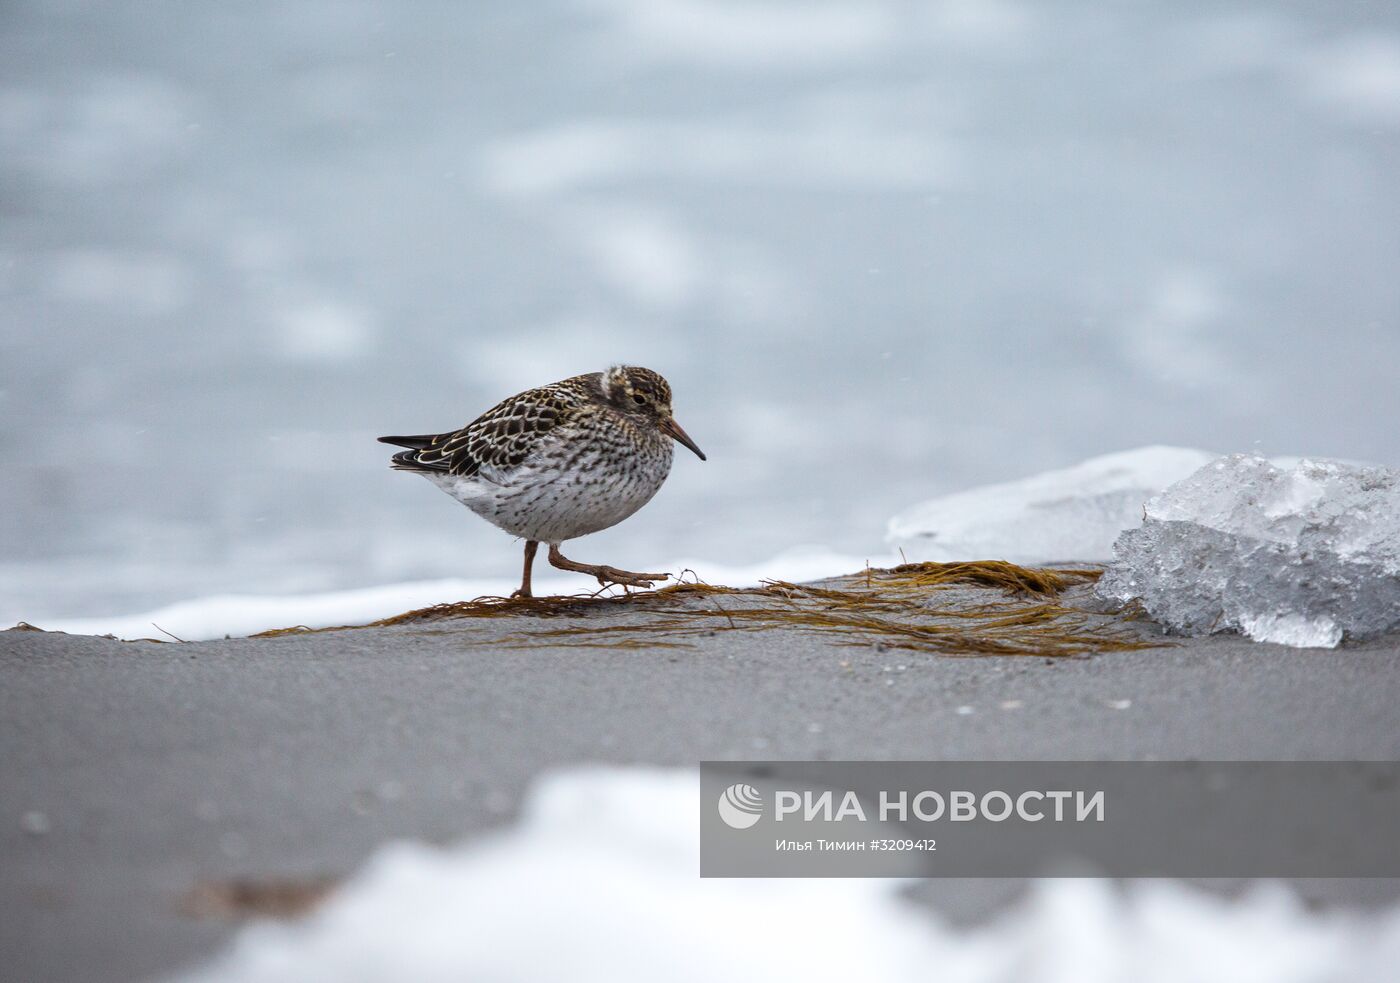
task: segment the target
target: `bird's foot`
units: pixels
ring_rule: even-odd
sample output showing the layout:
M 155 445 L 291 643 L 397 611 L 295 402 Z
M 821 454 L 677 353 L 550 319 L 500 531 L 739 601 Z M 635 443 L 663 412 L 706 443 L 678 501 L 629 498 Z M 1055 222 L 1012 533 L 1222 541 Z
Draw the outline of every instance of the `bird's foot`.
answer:
M 641 573 L 622 570 L 605 565 L 597 565 L 583 572 L 594 574 L 601 585 L 606 586 L 613 584 L 651 589 L 655 582 L 668 579 L 671 575 L 667 573 Z
M 533 594 L 529 590 L 522 588 L 514 591 L 510 596 L 510 600 L 521 599 L 533 599 Z
M 670 578 L 670 573 L 643 573 L 623 570 L 606 565 L 581 563 L 565 558 L 556 546 L 551 546 L 549 556 L 550 563 L 557 568 L 596 577 L 603 587 L 613 584 L 651 589 L 655 582 Z

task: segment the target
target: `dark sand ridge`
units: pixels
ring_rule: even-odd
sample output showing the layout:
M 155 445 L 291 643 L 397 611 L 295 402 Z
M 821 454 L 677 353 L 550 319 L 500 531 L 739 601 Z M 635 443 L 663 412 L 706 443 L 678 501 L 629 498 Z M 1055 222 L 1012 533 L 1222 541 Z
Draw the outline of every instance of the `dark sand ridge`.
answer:
M 1230 637 L 1162 640 L 1153 624 L 1086 612 L 1084 575 L 1008 595 L 1006 581 L 924 583 L 932 568 L 906 568 L 903 572 L 731 593 L 689 587 L 621 602 L 543 601 L 496 610 L 436 609 L 374 627 L 211 642 L 158 644 L 19 630 L 0 633 L 0 796 L 6 814 L 0 822 L 0 957 L 13 979 L 137 979 L 211 952 L 237 923 L 220 915 L 247 905 L 274 912 L 296 910 L 390 837 L 445 842 L 509 821 L 530 778 L 551 767 L 587 762 L 691 766 L 703 758 L 1038 759 L 1389 759 L 1400 756 L 1400 636 L 1330 650 L 1296 650 Z M 956 917 L 977 917 L 1016 891 L 1004 881 L 928 881 L 915 895 Z M 1363 902 L 1393 897 L 1394 881 L 1313 881 L 1299 885 L 1312 898 Z

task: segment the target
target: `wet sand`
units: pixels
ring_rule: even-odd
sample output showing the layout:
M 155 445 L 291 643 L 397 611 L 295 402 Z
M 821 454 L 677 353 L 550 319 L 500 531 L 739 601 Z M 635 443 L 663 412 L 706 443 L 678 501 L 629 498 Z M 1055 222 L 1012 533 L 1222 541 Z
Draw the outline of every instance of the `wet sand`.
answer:
M 236 927 L 209 886 L 240 878 L 282 881 L 290 898 L 353 870 L 377 846 L 391 837 L 447 842 L 509 821 L 530 778 L 551 767 L 586 762 L 688 766 L 706 758 L 1037 759 L 1390 759 L 1400 756 L 1400 636 L 1331 650 L 1293 650 L 1224 636 L 1067 660 L 1024 657 L 949 658 L 776 627 L 750 632 L 717 629 L 666 648 L 581 647 L 536 639 L 514 644 L 542 620 L 514 616 L 218 642 L 155 644 L 19 630 L 0 633 L 0 859 L 0 955 L 9 979 L 132 981 L 209 954 Z M 1005 881 L 930 881 L 915 894 L 955 917 L 976 918 L 1016 890 Z M 1396 895 L 1395 882 L 1305 882 L 1303 890 L 1315 898 L 1363 903 Z M 992 590 L 960 589 L 959 604 L 997 597 Z M 620 623 L 642 617 L 623 608 L 598 616 Z M 1153 639 L 1156 627 L 1141 622 L 1133 630 Z

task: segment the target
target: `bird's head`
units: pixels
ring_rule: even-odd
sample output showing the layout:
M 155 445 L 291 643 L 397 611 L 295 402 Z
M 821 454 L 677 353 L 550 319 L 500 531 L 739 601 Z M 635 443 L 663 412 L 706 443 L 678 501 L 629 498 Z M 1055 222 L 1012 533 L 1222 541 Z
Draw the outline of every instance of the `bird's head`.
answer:
M 673 418 L 671 403 L 672 394 L 670 386 L 660 374 L 646 368 L 617 365 L 602 373 L 601 384 L 605 398 L 621 411 L 648 425 L 654 426 L 692 451 L 703 461 L 707 457 Z

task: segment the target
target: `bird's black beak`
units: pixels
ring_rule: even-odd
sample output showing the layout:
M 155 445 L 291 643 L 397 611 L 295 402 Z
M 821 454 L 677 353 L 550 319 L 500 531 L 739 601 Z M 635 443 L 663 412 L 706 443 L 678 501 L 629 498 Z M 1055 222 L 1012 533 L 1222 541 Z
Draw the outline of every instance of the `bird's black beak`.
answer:
M 695 453 L 702 461 L 707 460 L 706 456 L 699 448 L 680 425 L 672 417 L 666 416 L 660 423 L 660 429 L 674 439 Z

